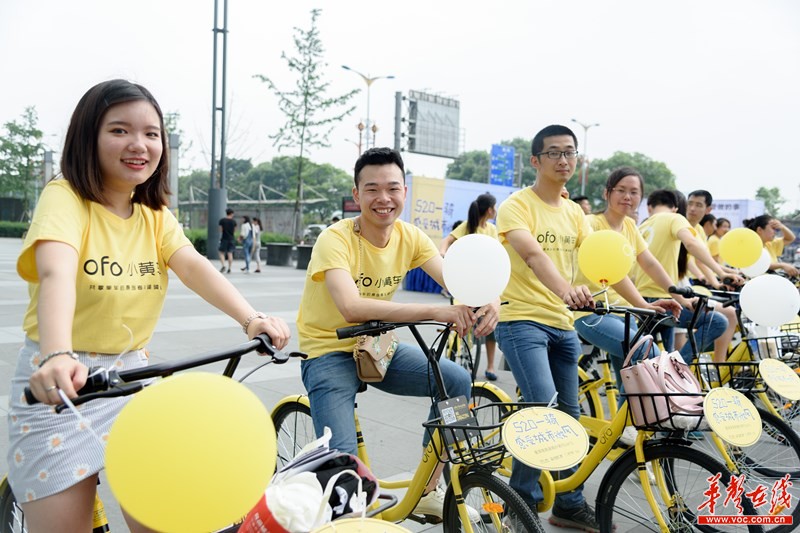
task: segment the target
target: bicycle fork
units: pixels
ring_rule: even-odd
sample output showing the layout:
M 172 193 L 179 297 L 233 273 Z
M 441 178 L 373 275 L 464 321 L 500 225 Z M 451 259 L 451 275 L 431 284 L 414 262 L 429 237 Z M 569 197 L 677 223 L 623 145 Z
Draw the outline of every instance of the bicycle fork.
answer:
M 638 473 L 642 490 L 650 506 L 654 516 L 660 528 L 663 533 L 669 533 L 670 529 L 663 517 L 650 481 L 645 458 L 644 447 L 644 443 L 646 439 L 646 433 L 639 430 L 636 440 L 634 448 L 638 469 Z M 667 504 L 667 508 L 671 510 L 676 506 L 682 505 L 682 502 L 675 501 L 672 495 L 670 495 L 666 488 L 666 482 L 662 468 L 657 462 L 653 462 L 653 473 L 663 501 Z

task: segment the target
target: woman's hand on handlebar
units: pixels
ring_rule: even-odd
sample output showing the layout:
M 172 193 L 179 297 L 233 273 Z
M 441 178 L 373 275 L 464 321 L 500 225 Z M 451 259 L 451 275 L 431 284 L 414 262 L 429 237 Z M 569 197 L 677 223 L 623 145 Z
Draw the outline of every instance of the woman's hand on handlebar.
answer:
M 258 335 L 263 333 L 267 334 L 275 347 L 279 349 L 283 349 L 288 344 L 291 334 L 288 324 L 281 318 L 273 316 L 266 316 L 268 317 L 254 319 L 248 327 L 248 336 L 251 340 Z
M 680 303 L 673 299 L 669 298 L 657 300 L 648 305 L 648 308 L 652 309 L 661 313 L 666 313 L 670 314 L 676 319 L 679 317 L 682 307 Z
M 498 299 L 493 302 L 480 308 L 475 311 L 475 315 L 477 320 L 475 335 L 480 337 L 485 336 L 494 331 L 499 320 L 499 314 L 500 300 Z
M 51 405 L 63 403 L 58 390 L 63 390 L 69 399 L 77 397 L 77 391 L 83 387 L 87 380 L 88 368 L 74 359 L 66 355 L 61 355 L 48 361 L 30 377 L 29 383 L 32 393 L 40 402 Z

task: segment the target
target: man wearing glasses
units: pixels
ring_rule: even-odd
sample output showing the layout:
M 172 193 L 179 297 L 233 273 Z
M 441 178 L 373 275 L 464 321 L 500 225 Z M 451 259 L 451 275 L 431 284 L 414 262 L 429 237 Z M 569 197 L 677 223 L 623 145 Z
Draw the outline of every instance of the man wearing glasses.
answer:
M 548 402 L 557 394 L 558 407 L 577 419 L 579 415 L 577 362 L 581 347 L 573 326 L 573 314 L 568 308 L 593 306 L 592 295 L 586 285 L 572 286 L 577 267 L 576 251 L 591 230 L 579 205 L 561 197 L 561 190 L 575 172 L 578 154 L 576 137 L 568 127 L 553 124 L 537 133 L 532 142 L 531 164 L 538 171 L 534 185 L 513 194 L 500 205 L 497 220 L 499 236 L 511 259 L 512 275 L 501 299 L 510 303 L 502 307 L 496 333 L 499 344 L 526 401 Z M 587 503 L 580 489 L 557 495 L 550 519 L 551 524 L 594 532 L 599 531 L 594 509 Z M 537 481 L 540 472 L 515 461 L 509 483 L 535 511 L 536 502 L 544 499 Z

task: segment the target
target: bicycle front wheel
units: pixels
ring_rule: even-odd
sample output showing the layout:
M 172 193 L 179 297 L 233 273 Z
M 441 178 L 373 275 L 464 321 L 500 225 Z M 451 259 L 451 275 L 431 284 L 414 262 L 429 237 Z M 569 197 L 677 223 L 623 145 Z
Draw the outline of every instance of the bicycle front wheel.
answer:
M 475 533 L 492 532 L 525 531 L 531 533 L 545 533 L 538 517 L 517 493 L 508 485 L 488 471 L 474 470 L 460 476 L 463 499 L 466 505 L 472 509 L 471 514 L 478 513 L 470 526 Z M 447 533 L 454 533 L 464 531 L 452 485 L 450 485 L 445 495 L 443 523 L 443 530 Z
M 297 453 L 307 444 L 315 440 L 316 438 L 310 410 L 308 406 L 298 401 L 294 401 L 282 405 L 273 416 L 273 421 L 277 436 L 277 470 L 282 467 L 294 458 Z
M 705 494 L 709 489 L 710 479 L 719 474 L 719 491 L 721 495 L 714 510 L 713 516 L 738 516 L 737 509 L 730 503 L 723 507 L 726 491 L 732 476 L 721 463 L 699 451 L 672 443 L 656 443 L 645 447 L 645 457 L 650 483 L 661 515 L 671 532 L 762 531 L 761 526 L 733 525 L 722 526 L 698 524 L 698 515 L 711 515 L 707 507 L 697 510 L 708 500 Z M 614 526 L 619 531 L 645 531 L 660 532 L 659 525 L 647 500 L 642 487 L 638 467 L 634 453 L 631 449 L 612 464 L 604 479 L 598 492 L 597 515 L 601 531 L 613 531 Z M 767 509 L 760 508 L 758 514 L 748 498 L 742 497 L 743 515 L 766 514 Z
M 18 504 L 6 477 L 0 483 L 0 533 L 21 533 L 27 531 L 25 524 L 24 515 L 21 508 Z

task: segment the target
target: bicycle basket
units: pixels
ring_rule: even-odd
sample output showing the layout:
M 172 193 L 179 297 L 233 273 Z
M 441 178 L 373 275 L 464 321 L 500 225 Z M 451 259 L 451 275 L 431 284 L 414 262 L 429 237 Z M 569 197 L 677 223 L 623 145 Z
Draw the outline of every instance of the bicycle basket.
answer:
M 760 376 L 758 362 L 754 361 L 744 361 L 740 362 L 695 362 L 690 365 L 699 379 L 702 375 L 701 382 L 705 390 L 727 385 L 744 394 L 765 392 L 766 386 Z
M 708 425 L 704 418 L 702 409 L 688 410 L 679 407 L 675 402 L 688 401 L 702 405 L 703 394 L 699 393 L 691 394 L 667 393 L 627 393 L 623 394 L 628 398 L 629 410 L 629 418 L 632 424 L 638 429 L 653 431 L 665 431 L 684 430 L 688 431 L 707 430 Z
M 540 403 L 518 402 L 494 402 L 471 408 L 473 419 L 468 423 L 446 423 L 441 417 L 422 423 L 429 434 L 435 451 L 440 461 L 469 465 L 478 465 L 494 468 L 499 467 L 505 457 L 507 452 L 500 435 L 506 417 L 517 410 L 528 407 L 546 405 Z M 491 422 L 476 422 L 483 418 L 489 418 Z

